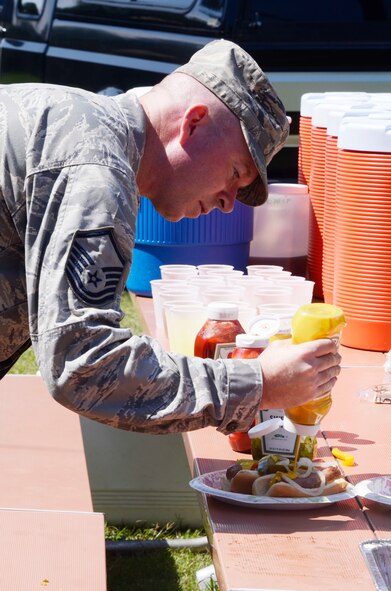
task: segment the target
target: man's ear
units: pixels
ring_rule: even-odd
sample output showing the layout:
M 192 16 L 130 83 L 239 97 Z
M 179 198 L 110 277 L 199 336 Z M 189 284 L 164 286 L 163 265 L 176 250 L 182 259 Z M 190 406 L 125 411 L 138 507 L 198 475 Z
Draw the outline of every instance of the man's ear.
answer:
M 208 108 L 205 104 L 196 104 L 189 107 L 184 114 L 182 120 L 180 128 L 180 134 L 179 141 L 182 146 L 184 146 L 188 140 L 194 133 L 198 126 L 205 124 L 207 122 Z

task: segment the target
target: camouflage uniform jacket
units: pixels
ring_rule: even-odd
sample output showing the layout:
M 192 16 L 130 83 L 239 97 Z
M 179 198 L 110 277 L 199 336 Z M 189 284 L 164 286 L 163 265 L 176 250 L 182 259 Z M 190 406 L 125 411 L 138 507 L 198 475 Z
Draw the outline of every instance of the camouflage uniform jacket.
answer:
M 249 427 L 260 401 L 262 380 L 258 361 L 215 361 L 169 354 L 151 337 L 134 335 L 119 325 L 122 316 L 120 300 L 130 268 L 139 200 L 136 177 L 144 145 L 144 112 L 135 94 L 130 91 L 117 97 L 106 97 L 76 89 L 50 85 L 17 84 L 0 86 L 0 376 L 5 374 L 31 340 L 41 373 L 52 396 L 60 403 L 78 413 L 114 427 L 149 433 L 179 432 L 213 425 L 225 433 Z

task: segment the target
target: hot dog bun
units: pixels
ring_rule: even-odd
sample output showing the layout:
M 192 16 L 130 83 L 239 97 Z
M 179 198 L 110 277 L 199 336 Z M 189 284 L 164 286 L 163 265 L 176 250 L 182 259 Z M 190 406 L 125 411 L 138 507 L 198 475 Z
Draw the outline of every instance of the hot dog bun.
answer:
M 231 492 L 239 493 L 244 494 L 252 494 L 252 488 L 253 482 L 260 476 L 256 470 L 240 470 L 232 479 L 230 482 L 230 488 Z
M 270 482 L 273 476 L 271 474 L 257 478 L 253 483 L 252 488 L 252 494 L 259 496 L 280 497 L 302 498 L 318 496 L 327 496 L 343 492 L 346 490 L 348 483 L 344 478 L 339 478 L 325 485 L 324 490 L 320 493 L 315 489 L 307 489 L 298 485 L 293 484 L 294 481 L 290 482 L 278 482 L 270 486 Z

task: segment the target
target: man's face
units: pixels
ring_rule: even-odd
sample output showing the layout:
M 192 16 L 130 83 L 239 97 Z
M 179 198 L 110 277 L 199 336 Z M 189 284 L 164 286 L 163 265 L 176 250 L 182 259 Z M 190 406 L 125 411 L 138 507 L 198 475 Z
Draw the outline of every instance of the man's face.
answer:
M 169 221 L 178 221 L 184 217 L 196 218 L 217 208 L 226 213 L 232 212 L 238 189 L 248 185 L 258 176 L 258 172 L 252 159 L 242 133 L 239 121 L 235 118 L 234 124 L 230 126 L 229 133 L 214 133 L 208 125 L 197 127 L 184 144 L 173 142 L 166 150 L 169 165 L 161 176 L 161 182 L 156 194 L 150 197 L 157 211 Z

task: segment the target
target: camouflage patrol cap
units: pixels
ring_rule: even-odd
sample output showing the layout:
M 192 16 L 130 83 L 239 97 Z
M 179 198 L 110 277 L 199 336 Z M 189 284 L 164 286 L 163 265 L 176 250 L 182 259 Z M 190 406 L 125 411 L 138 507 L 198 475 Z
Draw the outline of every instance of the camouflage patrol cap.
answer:
M 251 155 L 260 175 L 250 185 L 239 190 L 237 196 L 238 200 L 247 205 L 256 206 L 265 202 L 268 193 L 266 168 L 273 157 L 283 146 L 288 136 L 289 126 L 284 107 L 267 77 L 252 57 L 238 45 L 226 40 L 217 40 L 209 43 L 193 55 L 188 63 L 178 68 L 175 72 L 186 74 L 196 79 L 212 92 L 239 118 L 242 130 Z

